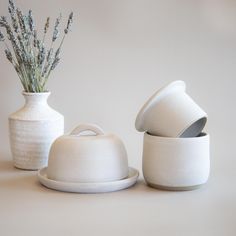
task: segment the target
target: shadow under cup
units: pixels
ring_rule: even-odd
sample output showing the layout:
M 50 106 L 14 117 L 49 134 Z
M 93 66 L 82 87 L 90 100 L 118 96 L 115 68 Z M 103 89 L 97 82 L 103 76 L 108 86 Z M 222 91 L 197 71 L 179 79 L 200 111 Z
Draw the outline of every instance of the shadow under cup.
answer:
M 208 134 L 202 133 L 196 137 L 182 138 L 163 137 L 150 135 L 147 131 L 144 135 L 143 160 L 143 173 L 146 183 L 150 186 L 156 188 L 170 190 L 190 190 L 195 189 L 206 183 L 208 179 L 210 170 L 210 152 L 209 147 L 210 139 Z

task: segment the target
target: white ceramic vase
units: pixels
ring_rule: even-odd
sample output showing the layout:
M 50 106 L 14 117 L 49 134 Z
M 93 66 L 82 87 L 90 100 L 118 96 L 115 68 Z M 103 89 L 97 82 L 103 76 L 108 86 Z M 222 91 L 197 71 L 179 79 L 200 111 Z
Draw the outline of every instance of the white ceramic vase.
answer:
M 11 150 L 14 162 L 14 166 L 21 169 L 32 170 L 36 170 L 47 166 L 49 150 L 52 143 L 55 139 L 64 133 L 64 117 L 59 113 L 51 108 L 47 103 L 48 96 L 50 95 L 50 92 L 38 93 L 30 93 L 22 92 L 25 99 L 25 105 L 21 109 L 9 116 L 9 134 Z

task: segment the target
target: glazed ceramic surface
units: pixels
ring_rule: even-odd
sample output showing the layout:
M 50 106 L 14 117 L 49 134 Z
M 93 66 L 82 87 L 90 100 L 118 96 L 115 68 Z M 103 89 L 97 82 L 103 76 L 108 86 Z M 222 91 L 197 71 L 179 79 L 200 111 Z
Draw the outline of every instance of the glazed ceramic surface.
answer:
M 146 183 L 153 187 L 172 190 L 187 190 L 196 188 L 207 182 L 210 170 L 209 143 L 209 135 L 202 133 L 199 137 L 185 138 L 173 138 L 153 136 L 146 133 L 144 135 L 143 162 L 143 173 Z
M 38 176 L 39 180 L 43 185 L 47 187 L 55 190 L 67 192 L 88 193 L 100 193 L 116 191 L 128 188 L 134 185 L 138 179 L 139 173 L 136 169 L 132 168 L 129 168 L 128 175 L 126 178 L 119 180 L 113 181 L 109 181 L 93 183 L 68 182 L 59 181 L 53 180 L 48 178 L 47 173 L 47 168 L 44 168 L 38 172 Z
M 72 131 L 71 134 L 59 137 L 53 144 L 50 151 L 47 173 L 48 178 L 54 180 L 66 182 L 78 182 L 82 183 L 101 182 L 119 180 L 128 177 L 128 160 L 126 150 L 121 140 L 113 134 L 105 134 L 103 130 L 96 125 L 90 124 L 82 124 Z M 83 131 L 91 131 L 94 133 L 83 135 Z
M 198 135 L 203 129 L 207 120 L 207 115 L 192 99 L 185 91 L 186 87 L 184 81 L 175 81 L 164 87 L 154 94 L 146 103 L 142 108 L 137 116 L 135 126 L 138 131 L 146 131 L 151 134 L 159 136 L 174 137 L 194 137 Z
M 27 93 L 23 92 L 25 99 L 25 106 L 13 114 L 9 118 L 9 131 L 11 150 L 15 167 L 23 169 L 36 170 L 47 166 L 49 150 L 52 143 L 56 138 L 64 133 L 64 117 L 59 113 L 49 107 L 47 103 L 47 99 L 50 94 L 49 92 L 45 93 Z

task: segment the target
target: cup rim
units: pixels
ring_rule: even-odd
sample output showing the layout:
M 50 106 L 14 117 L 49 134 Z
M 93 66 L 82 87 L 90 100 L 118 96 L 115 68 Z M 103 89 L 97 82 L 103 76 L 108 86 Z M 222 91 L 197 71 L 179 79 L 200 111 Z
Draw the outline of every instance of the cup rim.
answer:
M 145 132 L 144 135 L 148 137 L 150 137 L 154 139 L 170 140 L 188 140 L 199 139 L 209 137 L 209 134 L 205 132 L 201 132 L 198 136 L 192 137 L 167 137 L 154 135 L 149 133 L 150 132 Z
M 186 86 L 185 82 L 181 80 L 176 80 L 178 81 L 174 81 L 164 86 L 152 95 L 142 107 L 139 112 L 136 118 L 135 125 L 136 129 L 141 132 L 147 131 L 143 128 L 143 120 L 145 120 L 145 117 L 149 110 L 155 105 L 159 102 L 166 96 L 170 93 L 171 90 L 176 91 L 180 91 L 185 92 L 186 88 Z

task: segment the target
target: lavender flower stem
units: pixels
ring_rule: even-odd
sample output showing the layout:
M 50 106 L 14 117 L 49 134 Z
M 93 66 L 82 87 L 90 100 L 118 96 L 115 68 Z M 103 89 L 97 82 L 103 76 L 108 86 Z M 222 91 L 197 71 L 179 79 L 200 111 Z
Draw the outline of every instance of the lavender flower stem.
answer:
M 61 13 L 56 20 L 54 27 L 50 48 L 47 51 L 44 45 L 49 26 L 49 16 L 47 19 L 44 28 L 44 32 L 42 42 L 37 36 L 37 32 L 35 29 L 34 18 L 31 10 L 30 9 L 26 15 L 20 9 L 15 6 L 14 0 L 9 0 L 9 4 L 8 11 L 10 15 L 10 23 L 8 23 L 7 18 L 3 16 L 0 19 L 0 26 L 6 29 L 6 37 L 0 31 L 0 41 L 4 43 L 6 49 L 5 52 L 7 58 L 12 64 L 18 75 L 23 87 L 26 92 L 42 92 L 46 91 L 46 84 L 52 71 L 58 64 L 60 60 L 60 52 L 66 36 L 70 30 L 73 16 L 73 13 L 70 13 L 63 36 L 58 48 L 54 53 L 55 42 L 59 36 L 59 27 L 61 20 Z M 5 42 L 8 38 L 10 42 L 10 46 Z

